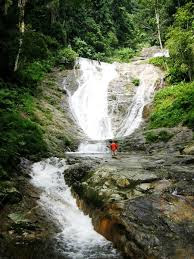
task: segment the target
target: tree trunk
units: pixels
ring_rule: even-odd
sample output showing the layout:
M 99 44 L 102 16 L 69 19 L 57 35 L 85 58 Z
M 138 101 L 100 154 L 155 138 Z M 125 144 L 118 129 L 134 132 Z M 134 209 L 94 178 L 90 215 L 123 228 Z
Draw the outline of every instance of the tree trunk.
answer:
M 23 41 L 23 37 L 25 29 L 25 20 L 24 22 L 25 8 L 26 0 L 18 0 L 19 16 L 19 30 L 20 34 L 19 45 L 18 52 L 15 60 L 14 71 L 14 72 L 17 71 L 19 63 L 19 60 L 22 48 Z
M 161 34 L 160 21 L 160 17 L 159 12 L 157 7 L 156 6 L 155 11 L 156 20 L 158 35 L 158 37 L 161 50 L 163 50 L 163 46 L 161 38 Z
M 4 15 L 8 15 L 7 14 L 9 8 L 12 4 L 12 0 L 5 0 L 4 7 Z
M 190 82 L 192 82 L 192 73 L 190 69 L 189 68 L 188 75 Z

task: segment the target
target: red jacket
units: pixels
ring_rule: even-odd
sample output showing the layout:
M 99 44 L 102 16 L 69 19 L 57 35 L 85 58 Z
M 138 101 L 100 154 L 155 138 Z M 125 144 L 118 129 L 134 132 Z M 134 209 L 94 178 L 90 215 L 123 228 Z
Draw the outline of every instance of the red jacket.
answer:
M 113 142 L 110 146 L 111 150 L 114 151 L 118 149 L 118 144 L 117 144 Z

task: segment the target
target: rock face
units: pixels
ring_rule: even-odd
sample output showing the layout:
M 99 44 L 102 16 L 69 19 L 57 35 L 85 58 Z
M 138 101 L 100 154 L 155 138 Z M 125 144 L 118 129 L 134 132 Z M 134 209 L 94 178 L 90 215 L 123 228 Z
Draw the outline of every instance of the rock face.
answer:
M 81 130 L 77 125 L 74 119 L 69 107 L 68 94 L 64 87 L 66 82 L 72 85 L 72 88 L 77 86 L 75 82 L 73 86 L 72 80 L 74 82 L 73 70 L 56 70 L 51 73 L 45 78 L 40 87 L 42 93 L 39 100 L 37 100 L 37 108 L 35 111 L 35 115 L 40 122 L 41 120 L 41 125 L 44 131 L 44 138 L 48 146 L 50 155 L 53 156 L 64 157 L 64 151 L 72 151 L 76 149 L 78 145 L 80 139 L 82 138 L 83 134 Z
M 35 189 L 29 184 L 28 179 L 25 174 L 20 176 L 16 179 L 12 179 L 12 182 L 5 181 L 1 183 L 0 200 L 3 201 L 3 208 L 1 207 L 0 241 L 0 258 L 12 258 L 17 259 L 38 258 L 37 255 L 40 255 L 40 258 L 55 258 L 53 249 L 54 245 L 51 239 L 52 235 L 56 232 L 56 227 L 49 219 L 45 218 L 45 214 L 41 210 L 37 204 L 37 200 L 39 199 L 39 191 Z M 1 195 L 4 191 L 4 201 Z M 2 185 L 4 186 L 2 189 Z
M 21 201 L 22 200 L 22 196 L 20 192 L 17 190 L 13 184 L 13 182 L 9 181 L 1 181 L 0 184 L 0 199 L 1 203 L 0 204 L 0 208 L 4 206 L 4 205 L 8 203 L 11 204 L 17 203 Z
M 143 85 L 142 91 L 145 91 L 145 94 L 153 91 L 151 89 L 159 90 L 158 89 L 164 86 L 164 72 L 149 63 L 149 59 L 155 56 L 165 55 L 169 52 L 165 49 L 163 55 L 161 51 L 158 47 L 144 48 L 137 58 L 133 58 L 129 64 L 122 63 L 116 63 L 116 69 L 118 74 L 117 79 L 113 80 L 109 86 L 108 94 L 109 108 L 109 112 L 111 115 L 113 131 L 115 136 L 122 136 L 122 129 L 125 125 L 126 121 L 129 116 L 128 112 L 132 112 L 137 114 L 138 110 L 132 111 L 133 107 L 133 100 L 137 92 L 138 86 Z M 152 96 L 146 99 L 145 104 L 146 108 L 142 111 L 143 115 L 143 118 L 147 118 L 149 115 L 149 107 L 153 93 Z M 138 106 L 138 102 L 142 103 L 142 96 L 135 105 Z
M 116 64 L 118 76 L 117 80 L 113 80 L 109 86 L 108 94 L 109 108 L 109 112 L 111 115 L 112 124 L 114 135 L 120 136 L 120 132 L 124 126 L 126 120 L 129 115 L 128 113 L 132 107 L 131 106 L 134 97 L 137 91 L 137 86 L 135 82 L 138 81 L 138 84 L 144 84 L 147 89 L 148 93 L 152 87 L 157 89 L 158 85 L 162 86 L 163 82 L 164 74 L 160 69 L 154 66 L 143 61 L 135 61 L 129 64 Z
M 192 258 L 192 252 L 194 223 L 193 196 L 194 185 L 192 181 L 194 177 L 194 158 L 182 155 L 171 157 L 167 155 L 160 155 L 146 156 L 129 154 L 120 156 L 120 158 L 102 162 L 90 168 L 91 161 L 85 161 L 84 163 L 77 161 L 75 171 L 75 165 L 70 165 L 68 169 L 64 173 L 65 179 L 72 188 L 81 209 L 90 215 L 96 230 L 110 240 L 129 258 Z
M 181 152 L 185 149 L 186 150 L 185 146 L 191 143 L 193 138 L 193 134 L 192 130 L 185 127 L 175 127 L 173 128 L 161 128 L 149 130 L 144 129 L 144 132 L 141 128 L 137 130 L 132 134 L 128 137 L 119 139 L 120 147 L 120 151 L 125 152 L 139 151 L 143 151 L 147 153 L 162 152 L 166 153 Z M 191 146 L 190 144 L 189 147 Z

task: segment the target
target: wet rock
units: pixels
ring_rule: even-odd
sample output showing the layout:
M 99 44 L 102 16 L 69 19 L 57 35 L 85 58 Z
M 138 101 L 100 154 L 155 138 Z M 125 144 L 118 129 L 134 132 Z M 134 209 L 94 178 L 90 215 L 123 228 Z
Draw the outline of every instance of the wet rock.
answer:
M 143 62 L 139 61 L 135 61 L 129 64 L 119 64 L 121 63 L 116 64 L 116 68 L 118 75 L 118 77 L 112 81 L 109 85 L 108 94 L 108 100 L 109 106 L 108 108 L 112 123 L 114 135 L 117 136 L 124 136 L 122 131 L 125 127 L 126 120 L 128 116 L 129 110 L 134 97 L 137 91 L 137 84 L 143 82 L 147 85 L 149 85 L 151 81 L 155 85 L 153 86 L 158 87 L 158 84 L 162 85 L 163 83 L 164 73 L 160 69 L 155 67 L 150 64 Z M 147 80 L 147 82 L 144 81 Z
M 143 113 L 143 117 L 144 119 L 148 119 L 148 118 L 150 115 L 151 110 L 152 106 L 150 104 L 146 104 L 148 105 L 144 106 Z
M 83 132 L 77 124 L 69 108 L 69 95 L 64 93 L 64 91 L 67 93 L 73 89 L 77 87 L 74 70 L 64 70 L 56 69 L 52 72 L 46 77 L 44 79 L 40 86 L 42 94 L 37 100 L 37 104 L 34 113 L 35 117 L 39 120 L 44 133 L 44 140 L 47 145 L 48 152 L 45 156 L 52 156 L 63 157 L 65 156 L 64 151 L 72 151 L 76 150 L 78 146 L 80 141 L 83 137 Z M 41 157 L 34 156 L 33 159 L 40 160 Z
M 37 226 L 28 219 L 27 219 L 23 213 L 18 212 L 16 213 L 12 213 L 7 216 L 13 221 L 13 222 L 11 226 L 11 229 L 16 233 L 20 234 L 24 234 L 26 237 L 28 233 L 25 233 L 26 229 L 27 230 L 33 231 L 37 229 Z
M 187 156 L 179 155 L 156 154 L 152 156 L 138 156 L 125 154 L 118 160 L 109 160 L 108 162 L 99 164 L 94 167 L 81 176 L 79 180 L 79 203 L 81 208 L 90 215 L 96 230 L 114 243 L 116 247 L 123 251 L 130 258 L 191 258 L 193 241 L 192 235 L 194 227 L 193 205 L 194 201 L 193 193 L 194 187 L 194 168 L 192 163 L 185 163 Z
M 88 162 L 80 163 L 79 162 L 75 164 L 71 165 L 70 165 L 65 169 L 64 174 L 65 179 L 68 185 L 73 185 L 75 187 L 79 186 L 79 184 L 80 180 L 84 178 L 84 176 L 88 174 L 92 169 L 94 165 L 93 165 L 91 161 Z
M 32 163 L 31 161 L 25 158 L 21 158 L 20 161 L 20 172 L 22 172 L 22 176 L 23 175 L 28 178 L 30 178 L 30 175 Z
M 149 58 L 159 56 L 161 56 L 162 52 L 161 54 L 161 49 L 157 46 L 153 46 L 148 48 L 143 48 L 140 54 L 140 57 Z M 169 56 L 168 51 L 169 50 L 164 49 L 163 51 L 163 55 L 168 56 Z
M 164 180 L 160 180 L 156 182 L 151 184 L 150 187 L 155 193 L 159 193 L 158 194 L 163 192 L 167 189 L 172 185 L 172 182 L 170 180 L 162 179 Z
M 2 182 L 0 182 L 0 194 L 1 206 L 3 206 L 8 203 L 12 204 L 20 202 L 22 200 L 22 196 L 20 192 L 14 187 L 12 182 L 6 181 Z
M 150 183 L 144 183 L 139 185 L 138 186 L 138 190 L 142 191 L 140 192 L 145 192 L 151 190 L 149 189 L 153 189 L 152 188 Z

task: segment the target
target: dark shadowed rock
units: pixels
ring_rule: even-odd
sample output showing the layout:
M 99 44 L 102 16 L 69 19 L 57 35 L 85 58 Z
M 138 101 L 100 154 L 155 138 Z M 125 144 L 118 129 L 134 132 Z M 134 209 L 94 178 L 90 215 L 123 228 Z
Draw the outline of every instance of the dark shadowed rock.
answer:
M 8 203 L 12 204 L 17 203 L 21 201 L 22 197 L 21 193 L 17 190 L 13 184 L 13 182 L 7 181 L 2 181 L 4 182 L 0 182 L 0 201 L 1 201 L 0 205 L 1 207 L 7 204 Z
M 123 251 L 129 258 L 192 258 L 193 251 L 192 248 L 193 244 L 194 216 L 193 209 L 194 199 L 193 195 L 194 185 L 194 165 L 191 160 L 187 163 L 188 157 L 182 155 L 174 156 L 156 154 L 147 156 L 139 155 L 126 154 L 114 159 L 110 160 L 92 167 L 85 164 L 77 163 L 65 172 L 65 178 L 67 182 L 70 179 L 69 183 L 77 195 L 77 201 L 79 206 L 84 212 L 89 214 L 96 230 L 114 243 L 116 247 Z M 75 182 L 79 184 L 78 189 Z

